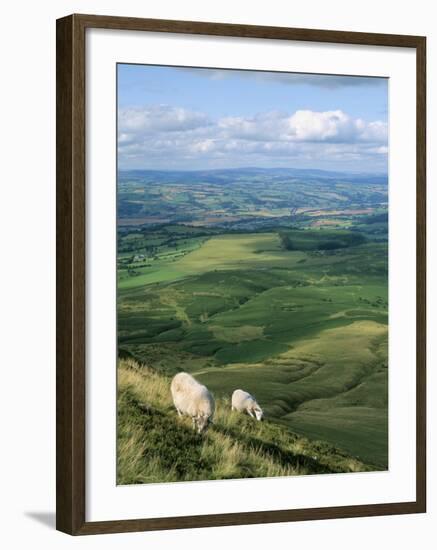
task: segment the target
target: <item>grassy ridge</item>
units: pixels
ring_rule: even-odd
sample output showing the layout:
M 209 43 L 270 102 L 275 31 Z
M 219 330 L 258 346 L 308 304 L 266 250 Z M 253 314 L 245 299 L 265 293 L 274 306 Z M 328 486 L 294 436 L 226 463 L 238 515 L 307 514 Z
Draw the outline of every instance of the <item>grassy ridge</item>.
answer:
M 213 425 L 201 436 L 192 429 L 190 419 L 178 417 L 171 402 L 170 389 L 170 378 L 129 359 L 121 359 L 118 368 L 118 445 L 117 484 L 126 484 L 202 480 L 249 478 L 365 471 L 378 469 L 368 465 L 327 443 L 316 441 L 311 441 L 269 421 L 257 422 L 247 416 L 230 411 L 229 400 L 223 397 L 216 400 L 216 412 Z

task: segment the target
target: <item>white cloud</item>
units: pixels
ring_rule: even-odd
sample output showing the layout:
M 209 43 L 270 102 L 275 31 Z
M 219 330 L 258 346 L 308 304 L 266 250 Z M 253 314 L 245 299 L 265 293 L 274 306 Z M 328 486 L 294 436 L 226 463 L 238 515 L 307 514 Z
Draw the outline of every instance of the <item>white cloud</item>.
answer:
M 335 111 L 317 112 L 306 110 L 300 110 L 288 119 L 289 121 L 291 135 L 297 140 L 302 141 L 320 141 L 339 140 L 348 141 L 354 138 L 359 131 L 359 126 L 361 122 L 358 123 L 350 119 L 346 114 L 339 110 Z
M 219 120 L 217 125 L 229 138 L 236 137 L 241 139 L 260 140 L 312 142 L 327 141 L 347 143 L 357 141 L 386 141 L 387 135 L 387 124 L 381 121 L 366 123 L 361 119 L 353 119 L 340 110 L 320 112 L 308 110 L 299 110 L 290 116 L 286 113 L 274 112 L 264 113 L 251 118 L 237 117 L 229 117 Z
M 188 130 L 208 125 L 209 123 L 208 118 L 205 114 L 186 110 L 187 109 L 165 105 L 159 105 L 143 108 L 133 108 L 121 109 L 119 112 L 119 130 L 129 132 L 156 132 L 165 131 L 169 132 L 174 131 Z
M 368 124 L 363 130 L 362 139 L 368 141 L 382 142 L 386 142 L 388 137 L 388 127 L 387 123 L 380 121 L 375 121 Z
M 308 110 L 299 110 L 292 114 L 278 111 L 261 113 L 251 117 L 225 117 L 212 122 L 205 114 L 176 107 L 160 105 L 120 110 L 119 115 L 119 159 L 121 167 L 135 166 L 144 167 L 152 165 L 157 167 L 178 166 L 189 168 L 204 167 L 226 164 L 232 166 L 266 165 L 264 166 L 298 163 L 305 159 L 309 162 L 336 162 L 337 166 L 343 162 L 373 162 L 381 166 L 387 154 L 387 124 L 383 121 L 367 121 L 352 117 L 340 110 L 320 112 Z

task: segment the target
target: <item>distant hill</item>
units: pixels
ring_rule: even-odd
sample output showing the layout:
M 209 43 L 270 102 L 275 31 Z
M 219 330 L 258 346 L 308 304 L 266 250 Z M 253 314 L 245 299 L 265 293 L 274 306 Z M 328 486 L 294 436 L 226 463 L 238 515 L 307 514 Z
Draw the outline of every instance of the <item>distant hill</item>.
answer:
M 266 176 L 296 177 L 309 178 L 319 178 L 331 180 L 362 182 L 380 184 L 387 184 L 389 175 L 381 173 L 344 172 L 315 169 L 290 168 L 284 167 L 274 168 L 246 167 L 244 168 L 214 169 L 210 170 L 150 170 L 146 169 L 124 170 L 119 170 L 118 175 L 120 181 L 132 178 L 154 177 L 159 179 L 164 178 L 169 182 L 184 181 L 188 178 L 192 181 L 206 180 L 210 181 L 221 181 L 225 182 L 232 178 L 257 175 Z
M 162 223 L 179 223 L 208 226 L 220 224 L 238 225 L 251 230 L 270 224 L 272 220 L 297 221 L 296 216 L 304 216 L 310 211 L 320 211 L 317 215 L 333 212 L 337 215 L 371 214 L 377 209 L 386 209 L 388 197 L 387 175 L 378 174 L 349 174 L 327 171 L 284 168 L 269 169 L 257 168 L 197 171 L 168 171 L 142 170 L 120 171 L 118 175 L 118 220 L 120 225 L 138 225 Z
M 130 359 L 120 359 L 118 369 L 118 451 L 117 484 L 130 484 L 198 480 L 227 479 L 368 471 L 376 469 L 368 465 L 327 443 L 318 441 L 310 441 L 268 420 L 257 422 L 245 415 L 231 411 L 229 400 L 225 398 L 216 399 L 216 412 L 213 423 L 204 434 L 200 435 L 193 431 L 189 418 L 179 418 L 174 409 L 170 394 L 170 378 Z

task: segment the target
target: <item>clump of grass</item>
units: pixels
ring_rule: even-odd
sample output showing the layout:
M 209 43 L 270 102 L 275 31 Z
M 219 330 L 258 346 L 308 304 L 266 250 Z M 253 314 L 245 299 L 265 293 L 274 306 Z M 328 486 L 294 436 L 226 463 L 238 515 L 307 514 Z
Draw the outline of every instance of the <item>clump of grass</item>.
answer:
M 170 391 L 170 379 L 148 367 L 140 365 L 131 359 L 121 359 L 118 368 L 118 419 L 117 480 L 119 484 L 131 484 L 181 481 L 285 476 L 324 473 L 364 471 L 370 468 L 354 458 L 325 443 L 309 441 L 289 431 L 284 427 L 268 422 L 257 422 L 245 415 L 231 411 L 229 398 L 217 399 L 214 423 L 202 436 L 192 429 L 190 418 L 178 418 L 172 403 Z

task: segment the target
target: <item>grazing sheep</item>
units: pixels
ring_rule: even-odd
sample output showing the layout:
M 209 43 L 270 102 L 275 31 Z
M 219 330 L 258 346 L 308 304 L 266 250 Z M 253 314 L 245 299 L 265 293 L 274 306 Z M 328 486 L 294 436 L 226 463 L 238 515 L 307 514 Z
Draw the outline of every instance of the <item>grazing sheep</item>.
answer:
M 202 432 L 212 420 L 214 414 L 215 406 L 214 398 L 207 388 L 198 382 L 188 373 L 182 372 L 175 375 L 171 383 L 171 392 L 174 404 L 179 416 L 186 415 L 192 417 L 193 427 L 197 427 L 198 434 Z
M 253 396 L 247 392 L 240 389 L 238 389 L 233 392 L 232 397 L 232 409 L 237 411 L 242 412 L 246 411 L 253 419 L 255 416 L 258 421 L 262 420 L 263 416 L 263 412 L 261 408 Z

